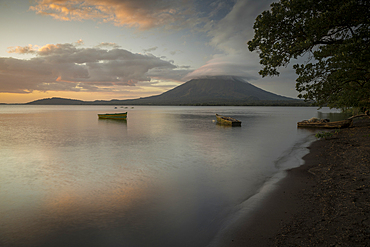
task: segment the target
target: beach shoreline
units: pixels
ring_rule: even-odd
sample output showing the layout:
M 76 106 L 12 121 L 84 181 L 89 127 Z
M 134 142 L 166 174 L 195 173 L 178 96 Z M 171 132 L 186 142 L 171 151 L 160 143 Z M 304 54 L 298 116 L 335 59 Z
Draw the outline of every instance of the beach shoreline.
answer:
M 234 225 L 232 233 L 226 235 L 219 244 L 223 246 L 237 247 L 244 246 L 370 246 L 370 191 L 369 187 L 370 177 L 370 119 L 354 120 L 354 127 L 342 130 L 327 139 L 318 140 L 312 143 L 309 148 L 310 152 L 303 157 L 305 164 L 299 167 L 288 170 L 285 178 L 277 182 L 275 189 L 261 201 L 261 206 L 254 210 L 252 214 L 238 220 Z

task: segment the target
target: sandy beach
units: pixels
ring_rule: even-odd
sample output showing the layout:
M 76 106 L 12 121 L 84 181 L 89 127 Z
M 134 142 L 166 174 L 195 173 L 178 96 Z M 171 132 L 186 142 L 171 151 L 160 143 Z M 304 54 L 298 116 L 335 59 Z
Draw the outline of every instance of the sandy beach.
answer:
M 370 246 L 370 191 L 369 187 L 370 177 L 370 119 L 355 119 L 353 127 L 341 130 L 330 138 L 316 141 L 310 146 L 310 153 L 304 157 L 305 162 L 303 166 L 289 170 L 287 176 L 277 184 L 277 188 L 263 201 L 262 206 L 254 212 L 252 216 L 239 225 L 237 231 L 226 238 L 223 246 L 350 246 Z

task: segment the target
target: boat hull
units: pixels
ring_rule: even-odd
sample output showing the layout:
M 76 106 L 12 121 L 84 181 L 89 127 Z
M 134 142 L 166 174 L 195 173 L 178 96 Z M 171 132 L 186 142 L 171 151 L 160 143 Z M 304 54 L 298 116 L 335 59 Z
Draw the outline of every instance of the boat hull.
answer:
M 314 123 L 302 121 L 297 123 L 297 127 L 312 128 L 324 128 L 331 129 L 346 128 L 350 127 L 352 123 L 352 119 L 347 119 L 345 120 L 332 122 L 322 123 L 318 123 L 312 122 Z
M 241 121 L 235 119 L 230 117 L 227 117 L 216 114 L 217 122 L 222 125 L 232 126 L 233 127 L 237 126 L 241 126 Z
M 125 113 L 114 113 L 102 114 L 98 114 L 98 118 L 101 119 L 111 119 L 122 120 L 126 120 L 127 118 L 127 112 Z

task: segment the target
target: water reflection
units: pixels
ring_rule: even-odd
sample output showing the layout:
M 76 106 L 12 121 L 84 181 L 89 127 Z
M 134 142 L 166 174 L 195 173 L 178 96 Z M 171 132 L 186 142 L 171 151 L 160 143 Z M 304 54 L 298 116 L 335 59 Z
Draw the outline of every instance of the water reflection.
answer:
M 300 150 L 294 145 L 305 143 L 310 133 L 296 129 L 296 122 L 317 114 L 316 108 L 239 107 L 137 107 L 129 112 L 127 121 L 105 119 L 100 121 L 96 114 L 110 109 L 102 106 L 92 107 L 36 107 L 29 113 L 20 106 L 13 114 L 0 112 L 0 156 L 2 160 L 0 164 L 0 246 L 195 246 L 207 246 L 228 221 L 248 198 L 257 193 L 265 181 L 281 169 L 285 168 L 289 158 L 299 154 L 290 150 Z M 215 113 L 234 116 L 243 122 L 242 128 L 225 128 L 215 124 Z
M 321 119 L 330 119 L 331 122 L 336 121 L 338 121 L 346 119 L 352 116 L 351 115 L 351 114 L 339 112 L 334 112 L 324 113 L 320 111 L 317 113 L 317 117 Z
M 121 119 L 123 120 L 119 119 L 98 119 L 99 124 L 107 124 L 105 123 L 114 124 L 127 125 L 127 119 Z

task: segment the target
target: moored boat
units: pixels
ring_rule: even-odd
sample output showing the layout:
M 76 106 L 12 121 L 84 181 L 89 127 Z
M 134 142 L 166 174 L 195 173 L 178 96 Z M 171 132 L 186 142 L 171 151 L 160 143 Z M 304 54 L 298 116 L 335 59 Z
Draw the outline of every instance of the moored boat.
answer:
M 126 120 L 127 118 L 127 112 L 123 113 L 112 113 L 102 114 L 98 114 L 98 118 L 101 119 L 111 119 L 122 120 Z
M 217 121 L 219 124 L 233 126 L 241 126 L 241 121 L 238 120 L 230 117 L 226 117 L 221 115 L 216 114 Z
M 297 123 L 297 127 L 316 128 L 322 128 L 333 129 L 338 128 L 336 129 L 342 128 L 346 128 L 351 126 L 352 124 L 352 119 L 345 119 L 345 120 L 330 122 L 325 122 L 313 121 L 305 120 Z

